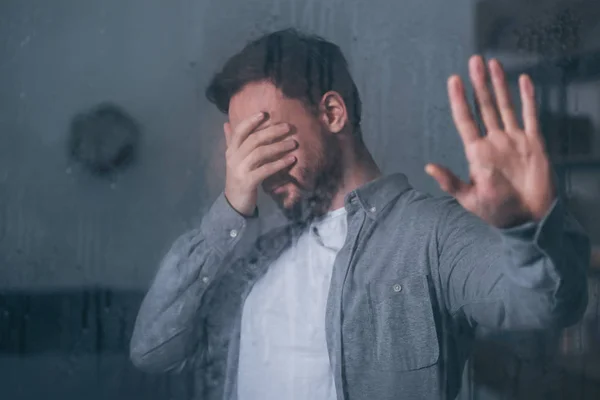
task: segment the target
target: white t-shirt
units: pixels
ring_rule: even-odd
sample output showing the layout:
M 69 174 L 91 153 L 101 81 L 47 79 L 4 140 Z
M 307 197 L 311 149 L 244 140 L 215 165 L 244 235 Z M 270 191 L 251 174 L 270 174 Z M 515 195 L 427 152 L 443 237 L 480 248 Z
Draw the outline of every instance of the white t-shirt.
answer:
M 334 261 L 346 238 L 347 230 L 346 210 L 342 208 L 331 212 L 312 224 L 306 232 L 270 266 L 267 272 L 254 286 L 244 304 L 242 318 L 239 365 L 237 391 L 239 400 L 336 400 L 336 392 L 327 348 L 325 330 L 325 311 Z

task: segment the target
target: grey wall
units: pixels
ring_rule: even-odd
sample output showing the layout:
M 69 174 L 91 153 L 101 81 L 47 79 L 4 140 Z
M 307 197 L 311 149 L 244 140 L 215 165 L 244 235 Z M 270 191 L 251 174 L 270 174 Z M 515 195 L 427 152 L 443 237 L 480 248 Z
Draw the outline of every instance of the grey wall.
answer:
M 439 194 L 436 185 L 422 170 L 427 161 L 441 162 L 464 177 L 466 170 L 461 143 L 451 123 L 445 90 L 447 75 L 466 72 L 466 61 L 474 49 L 474 1 L 255 0 L 251 1 L 149 0 L 3 0 L 0 4 L 0 294 L 0 307 L 4 308 L 0 324 L 0 381 L 7 399 L 60 398 L 185 398 L 189 391 L 184 380 L 148 377 L 137 373 L 128 365 L 125 353 L 133 316 L 162 256 L 174 238 L 194 225 L 222 188 L 223 166 L 222 116 L 203 98 L 203 90 L 211 75 L 228 56 L 262 33 L 291 25 L 338 42 L 347 55 L 364 103 L 364 130 L 367 143 L 384 172 L 404 171 L 417 188 Z M 138 161 L 113 181 L 94 179 L 66 160 L 66 137 L 69 120 L 76 112 L 107 100 L 119 103 L 141 122 L 144 132 Z
M 186 229 L 220 191 L 223 177 L 222 126 L 224 119 L 203 97 L 203 88 L 217 67 L 248 40 L 272 29 L 293 26 L 320 34 L 340 44 L 348 56 L 365 105 L 365 137 L 384 171 L 404 171 L 417 187 L 435 191 L 435 186 L 422 170 L 428 160 L 442 161 L 461 172 L 464 166 L 461 146 L 449 119 L 444 81 L 451 72 L 464 72 L 471 45 L 472 6 L 470 2 L 372 1 L 225 1 L 217 2 L 182 0 L 74 1 L 8 0 L 0 4 L 2 45 L 0 49 L 0 177 L 2 189 L 0 261 L 7 266 L 0 271 L 0 287 L 38 289 L 92 285 L 145 289 L 160 257 L 174 237 Z M 64 144 L 69 120 L 74 113 L 107 99 L 119 103 L 143 124 L 144 134 L 139 162 L 112 184 L 90 178 L 67 163 Z

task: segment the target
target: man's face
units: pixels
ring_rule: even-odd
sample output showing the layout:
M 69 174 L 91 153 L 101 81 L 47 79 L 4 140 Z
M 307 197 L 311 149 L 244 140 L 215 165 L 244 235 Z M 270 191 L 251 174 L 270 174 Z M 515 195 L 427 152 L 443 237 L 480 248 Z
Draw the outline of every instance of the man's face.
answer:
M 288 123 L 291 127 L 290 137 L 299 144 L 290 154 L 295 156 L 297 161 L 290 167 L 266 179 L 262 184 L 263 189 L 277 204 L 289 219 L 305 221 L 328 211 L 332 197 L 339 183 L 341 175 L 339 159 L 339 146 L 332 134 L 328 131 L 317 115 L 309 110 L 300 100 L 286 98 L 274 85 L 268 82 L 256 82 L 246 86 L 231 99 L 229 109 L 229 120 L 233 131 L 242 120 L 260 112 L 265 112 L 269 115 L 257 130 L 263 129 L 273 124 Z

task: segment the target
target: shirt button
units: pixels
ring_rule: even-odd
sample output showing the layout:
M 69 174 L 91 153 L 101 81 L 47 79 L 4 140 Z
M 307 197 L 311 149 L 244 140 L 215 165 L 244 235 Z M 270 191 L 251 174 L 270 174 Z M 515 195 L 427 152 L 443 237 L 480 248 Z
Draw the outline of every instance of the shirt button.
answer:
M 376 212 L 376 206 L 375 208 L 374 206 L 370 208 L 369 211 L 372 213 Z
M 230 237 L 234 238 L 237 237 L 238 233 L 238 231 L 234 229 L 233 229 L 229 232 L 230 236 Z
M 207 276 L 203 276 L 205 277 L 202 277 L 202 282 L 207 283 L 208 283 L 209 279 Z
M 400 292 L 402 290 L 402 286 L 399 284 L 394 284 L 393 287 L 394 292 Z

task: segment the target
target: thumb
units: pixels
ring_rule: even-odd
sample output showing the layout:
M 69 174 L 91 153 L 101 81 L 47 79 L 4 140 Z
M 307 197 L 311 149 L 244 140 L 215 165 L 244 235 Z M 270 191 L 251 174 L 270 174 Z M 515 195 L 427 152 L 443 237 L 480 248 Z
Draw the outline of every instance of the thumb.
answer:
M 434 178 L 438 183 L 441 189 L 456 198 L 460 201 L 462 196 L 463 198 L 472 186 L 464 182 L 448 169 L 439 165 L 430 163 L 426 165 L 425 170 L 426 173 Z

